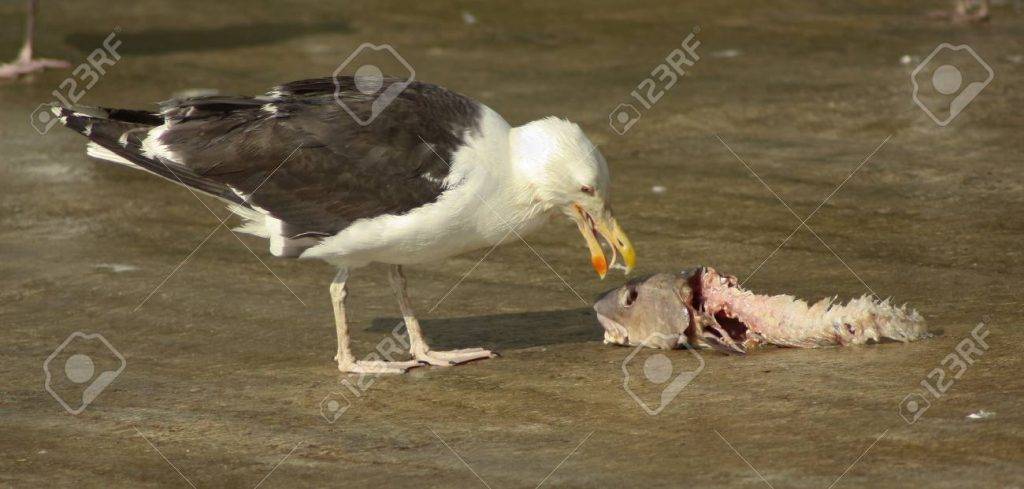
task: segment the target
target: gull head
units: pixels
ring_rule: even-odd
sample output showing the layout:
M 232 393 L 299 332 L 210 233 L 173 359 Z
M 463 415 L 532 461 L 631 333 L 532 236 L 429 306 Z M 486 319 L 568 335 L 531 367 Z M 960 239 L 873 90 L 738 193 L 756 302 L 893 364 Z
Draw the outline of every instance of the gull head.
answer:
M 614 264 L 620 253 L 627 274 L 635 266 L 636 256 L 632 244 L 615 219 L 610 204 L 610 179 L 607 163 L 600 151 L 586 136 L 579 126 L 563 119 L 547 117 L 516 128 L 512 151 L 519 169 L 525 173 L 533 191 L 533 198 L 549 209 L 561 211 L 576 223 L 590 253 L 592 266 L 601 278 L 605 276 L 609 267 Z M 602 238 L 612 253 L 612 259 L 608 261 L 601 243 Z

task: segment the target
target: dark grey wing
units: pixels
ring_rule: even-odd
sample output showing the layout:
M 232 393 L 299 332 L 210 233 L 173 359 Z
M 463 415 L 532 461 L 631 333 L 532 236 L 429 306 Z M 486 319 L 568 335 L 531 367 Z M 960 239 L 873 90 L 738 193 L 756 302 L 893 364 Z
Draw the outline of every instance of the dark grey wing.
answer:
M 165 102 L 162 112 L 168 127 L 159 138 L 178 162 L 193 173 L 232 189 L 249 206 L 263 211 L 284 222 L 288 238 L 303 235 L 333 235 L 358 219 L 406 212 L 436 200 L 444 190 L 443 185 L 453 154 L 466 138 L 479 131 L 481 106 L 471 99 L 438 86 L 413 81 L 367 124 L 360 124 L 361 117 L 372 113 L 376 99 L 400 80 L 387 78 L 377 92 L 367 95 L 357 90 L 351 77 L 296 81 L 276 88 L 263 97 L 241 98 L 213 96 Z

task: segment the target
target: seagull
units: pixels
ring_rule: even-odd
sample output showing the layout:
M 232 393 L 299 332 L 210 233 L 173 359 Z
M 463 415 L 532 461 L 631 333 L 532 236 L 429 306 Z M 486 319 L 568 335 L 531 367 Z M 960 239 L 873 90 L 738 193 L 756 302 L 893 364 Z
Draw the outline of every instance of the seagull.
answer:
M 70 66 L 66 61 L 43 58 L 34 58 L 34 45 L 35 21 L 38 5 L 38 0 L 29 0 L 28 5 L 25 40 L 22 48 L 18 56 L 12 63 L 0 64 L 0 78 L 12 78 L 49 68 L 66 68 Z
M 268 239 L 269 252 L 276 257 L 323 260 L 339 269 L 329 288 L 335 316 L 338 369 L 345 373 L 400 373 L 419 365 L 448 366 L 495 356 L 483 347 L 439 352 L 429 347 L 410 303 L 403 266 L 436 263 L 454 255 L 499 245 L 510 235 L 525 236 L 561 213 L 574 220 L 588 248 L 593 268 L 602 279 L 611 265 L 630 271 L 636 263 L 634 248 L 614 217 L 609 202 L 609 174 L 606 160 L 575 123 L 549 116 L 514 128 L 494 110 L 470 98 L 434 84 L 358 74 L 290 82 L 254 98 L 214 95 L 164 101 L 159 111 L 53 106 L 51 110 L 65 126 L 88 137 L 87 155 L 147 172 L 221 200 L 245 222 L 237 231 Z M 372 263 L 389 264 L 389 281 L 397 297 L 409 338 L 410 361 L 357 360 L 351 348 L 345 309 L 349 271 Z M 612 253 L 610 264 L 600 238 Z

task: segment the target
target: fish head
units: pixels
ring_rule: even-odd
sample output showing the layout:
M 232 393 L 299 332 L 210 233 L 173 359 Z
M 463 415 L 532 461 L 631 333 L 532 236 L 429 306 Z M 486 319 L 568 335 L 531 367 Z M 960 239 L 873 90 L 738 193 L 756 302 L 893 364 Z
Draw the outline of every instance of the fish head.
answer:
M 691 321 L 691 313 L 684 299 L 690 295 L 685 274 L 660 273 L 630 280 L 622 286 L 604 293 L 595 302 L 594 307 L 598 320 L 605 331 L 604 340 L 605 344 L 634 345 L 643 345 L 658 348 L 674 348 L 686 342 L 686 331 Z

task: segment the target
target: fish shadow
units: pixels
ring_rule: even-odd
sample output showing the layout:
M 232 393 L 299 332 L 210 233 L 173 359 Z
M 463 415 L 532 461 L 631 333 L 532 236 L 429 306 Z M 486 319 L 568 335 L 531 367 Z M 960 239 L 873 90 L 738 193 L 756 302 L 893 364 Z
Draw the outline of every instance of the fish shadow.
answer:
M 549 345 L 594 342 L 603 339 L 603 331 L 590 307 L 564 310 L 542 311 L 420 320 L 421 324 L 432 348 L 441 349 L 480 347 L 502 350 L 519 349 Z M 386 333 L 395 330 L 405 334 L 405 329 L 401 317 L 375 318 L 367 330 Z
M 310 23 L 259 23 L 230 25 L 217 28 L 199 28 L 153 29 L 135 32 L 126 30 L 118 34 L 117 39 L 122 42 L 116 51 L 122 55 L 151 55 L 181 52 L 214 50 L 272 44 L 295 38 L 323 32 L 340 33 L 349 33 L 351 29 L 347 22 L 336 20 Z M 88 52 L 102 45 L 109 33 L 81 32 L 66 35 L 65 42 L 82 52 Z

